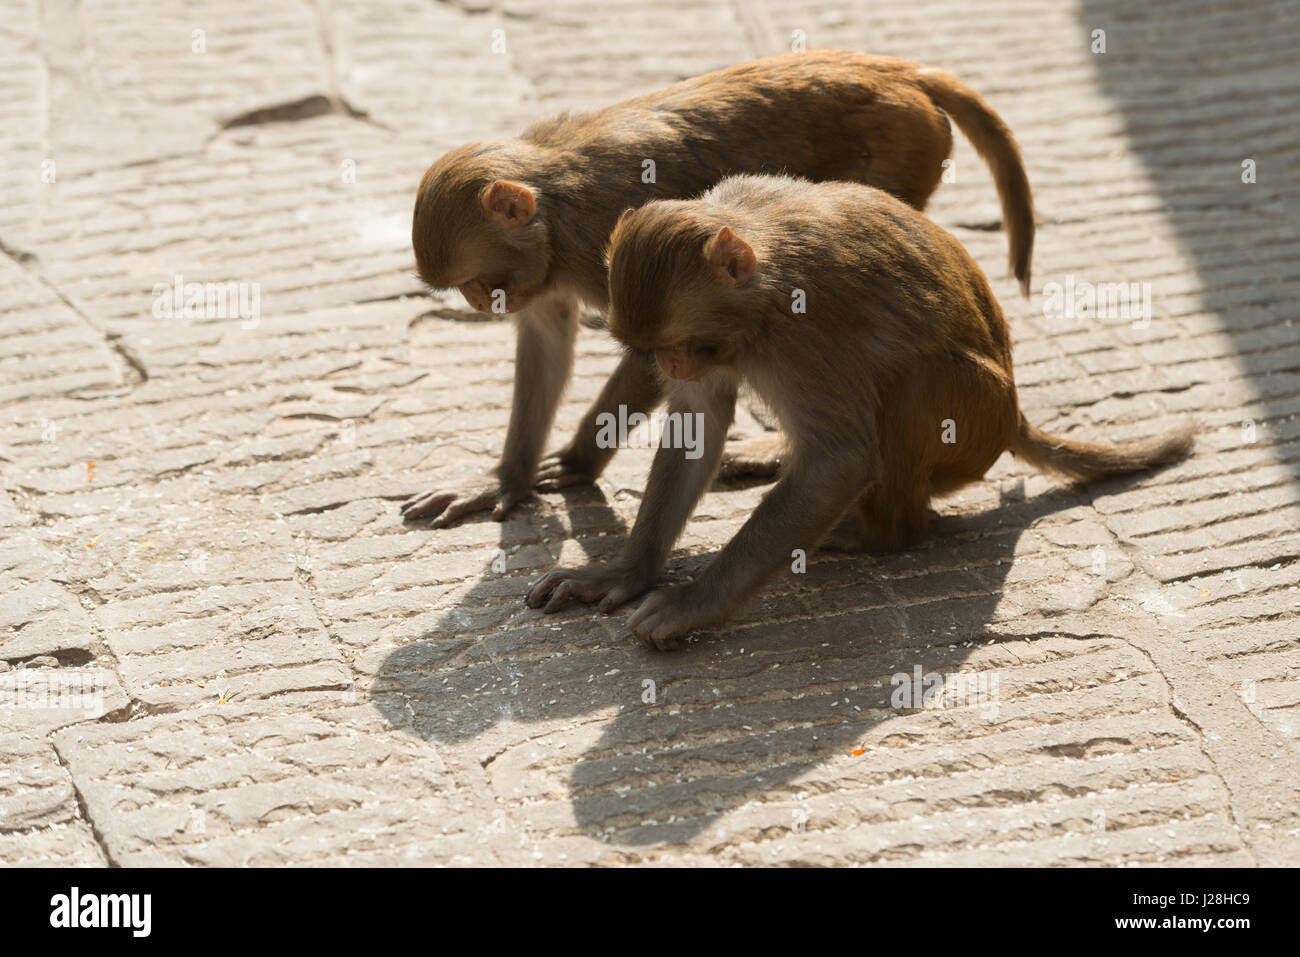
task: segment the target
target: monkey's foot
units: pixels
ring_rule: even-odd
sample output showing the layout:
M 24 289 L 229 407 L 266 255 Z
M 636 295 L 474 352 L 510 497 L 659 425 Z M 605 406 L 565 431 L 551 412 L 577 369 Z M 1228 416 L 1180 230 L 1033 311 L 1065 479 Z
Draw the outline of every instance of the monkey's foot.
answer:
M 546 456 L 541 462 L 535 487 L 538 491 L 554 491 L 580 484 L 588 484 L 594 482 L 598 470 L 591 463 L 582 463 L 577 456 L 566 448 Z
M 725 610 L 717 595 L 709 595 L 695 583 L 661 590 L 651 594 L 629 618 L 628 625 L 637 638 L 645 645 L 662 651 L 675 650 L 679 645 L 677 639 L 688 632 L 718 624 L 726 617 Z
M 927 523 L 920 520 L 911 523 L 886 526 L 874 524 L 851 511 L 820 543 L 819 548 L 823 551 L 849 553 L 887 553 L 899 551 L 911 547 L 922 535 Z
M 873 550 L 873 538 L 869 532 L 863 528 L 861 519 L 855 515 L 849 515 L 844 518 L 826 537 L 820 544 L 819 548 L 824 551 L 850 553 L 864 552 Z
M 431 527 L 436 528 L 446 527 L 466 515 L 492 509 L 492 518 L 499 521 L 504 519 L 507 515 L 529 493 L 506 489 L 495 478 L 485 478 L 476 483 L 456 489 L 434 489 L 413 497 L 401 506 L 403 520 L 412 521 L 427 518 L 432 518 Z
M 631 571 L 617 562 L 577 569 L 556 568 L 544 576 L 530 589 L 526 601 L 530 607 L 537 608 L 545 602 L 545 613 L 556 613 L 570 598 L 586 603 L 599 602 L 599 611 L 608 613 L 642 593 L 649 587 L 653 576 Z
M 774 433 L 756 438 L 730 443 L 725 447 L 717 477 L 724 480 L 746 477 L 772 477 L 778 472 L 785 445 L 780 434 Z

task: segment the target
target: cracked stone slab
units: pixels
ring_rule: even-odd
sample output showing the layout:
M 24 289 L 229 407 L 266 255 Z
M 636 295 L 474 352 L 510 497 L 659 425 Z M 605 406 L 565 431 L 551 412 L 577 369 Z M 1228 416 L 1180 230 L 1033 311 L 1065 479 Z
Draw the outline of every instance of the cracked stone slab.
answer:
M 29 666 L 0 672 L 0 729 L 36 731 L 89 721 L 125 717 L 130 702 L 114 671 L 100 667 L 45 668 Z
M 495 862 L 493 850 L 477 831 L 476 823 L 490 812 L 490 799 L 464 770 L 446 764 L 437 750 L 390 726 L 369 706 L 326 705 L 307 712 L 301 695 L 296 706 L 281 701 L 216 706 L 121 724 L 83 725 L 59 731 L 54 745 L 76 780 L 112 862 L 121 865 L 171 865 L 256 866 L 293 863 L 364 863 Z
M 106 867 L 107 861 L 94 836 L 92 829 L 81 820 L 66 824 L 56 824 L 46 828 L 30 831 L 0 832 L 0 864 L 13 867 L 52 867 L 62 868 L 83 867 Z
M 943 0 L 848 9 L 838 0 L 703 8 L 693 0 L 597 7 L 586 0 L 191 5 L 152 3 L 143 34 L 139 2 L 8 9 L 0 75 L 0 290 L 8 335 L 0 345 L 0 684 L 102 670 L 112 708 L 99 717 L 11 709 L 1 730 L 0 863 L 471 864 L 1287 865 L 1300 861 L 1296 635 L 1300 353 L 1292 313 L 1300 236 L 1281 211 L 1295 206 L 1294 144 L 1274 119 L 1300 110 L 1288 72 L 1297 40 L 1283 0 L 1244 0 L 1235 19 L 1198 7 L 1181 20 L 1110 0 L 1039 8 L 1029 32 L 1020 13 Z M 984 481 L 938 503 L 933 536 L 905 554 L 843 558 L 812 554 L 805 574 L 782 574 L 730 626 L 696 637 L 676 656 L 649 656 L 627 638 L 626 617 L 577 608 L 544 617 L 521 602 L 529 581 L 553 563 L 605 560 L 620 547 L 643 492 L 650 452 L 623 450 L 594 487 L 538 497 L 503 524 L 481 519 L 441 531 L 399 521 L 397 502 L 431 485 L 469 480 L 497 462 L 509 416 L 514 342 L 508 322 L 467 320 L 453 296 L 427 296 L 413 276 L 409 233 L 412 192 L 430 161 L 456 143 L 511 134 L 543 112 L 587 109 L 788 46 L 797 28 L 811 45 L 870 50 L 948 66 L 989 99 L 1020 141 L 1038 207 L 1034 298 L 1024 301 L 1003 273 L 1006 250 L 992 178 L 964 136 L 927 215 L 953 231 L 988 273 L 1013 329 L 1022 409 L 1042 429 L 1092 441 L 1143 438 L 1196 417 L 1202 428 L 1192 459 L 1140 478 L 1069 490 L 1004 456 Z M 664 581 L 696 575 L 754 509 L 766 485 L 710 489 L 680 541 Z M 1042 284 L 1067 278 L 1153 283 L 1153 321 L 1045 314 Z M 156 287 L 185 281 L 257 283 L 261 317 L 155 315 Z M 585 328 L 550 448 L 562 444 L 619 359 L 615 341 Z M 905 708 L 891 699 L 917 666 L 955 697 L 969 681 L 998 682 L 994 702 Z M 1115 52 L 1100 58 L 1078 41 L 1087 15 L 1107 20 Z M 1259 182 L 1241 184 L 1237 153 L 1259 159 Z
M 71 778 L 44 737 L 27 733 L 0 734 L 0 751 L 5 760 L 0 765 L 0 864 L 7 866 L 47 866 L 70 867 L 104 866 L 105 859 L 89 827 L 80 815 Z
M 48 741 L 33 735 L 13 733 L 0 735 L 0 750 L 7 758 L 0 770 L 0 831 L 22 830 L 58 824 L 67 824 L 77 817 L 76 799 L 71 779 L 60 763 Z
M 154 595 L 110 604 L 100 610 L 108 644 L 118 657 L 121 676 L 132 697 L 154 708 L 173 710 L 222 699 L 270 697 L 292 691 L 352 688 L 353 678 L 314 612 L 307 590 L 295 581 L 256 585 L 206 588 Z
M 58 556 L 45 546 L 31 528 L 29 520 L 18 508 L 11 497 L 0 491 L 0 661 L 17 661 L 38 656 L 62 655 L 89 656 L 94 628 L 94 621 L 76 597 L 55 581 L 67 573 Z
M 101 326 L 75 310 L 33 272 L 31 263 L 25 268 L 10 255 L 0 254 L 0 300 L 5 302 L 6 334 L 0 344 L 0 403 L 82 393 L 91 395 L 120 389 L 133 377 Z M 7 434 L 5 442 L 37 443 L 58 441 L 57 422 L 47 419 L 20 435 Z

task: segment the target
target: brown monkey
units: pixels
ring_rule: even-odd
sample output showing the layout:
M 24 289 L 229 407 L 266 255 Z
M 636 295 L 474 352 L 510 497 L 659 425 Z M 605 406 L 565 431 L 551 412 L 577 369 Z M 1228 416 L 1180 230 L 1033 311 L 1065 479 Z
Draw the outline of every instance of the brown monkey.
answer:
M 878 186 L 921 209 L 937 185 L 952 143 L 947 113 L 967 135 L 993 171 L 1010 240 L 1012 269 L 1027 291 L 1034 229 L 1031 194 L 1011 131 L 980 97 L 949 74 L 897 59 L 828 50 L 771 57 L 692 79 L 591 114 L 559 116 L 533 125 L 518 139 L 460 147 L 434 163 L 421 181 L 414 208 L 412 238 L 419 274 L 433 288 L 457 287 L 475 310 L 518 313 L 514 399 L 502 457 L 493 475 L 461 488 L 435 489 L 411 499 L 402 508 L 407 518 L 433 518 L 435 527 L 486 507 L 499 519 L 534 488 L 544 443 L 570 373 L 580 300 L 601 309 L 606 305 L 605 244 L 620 212 L 650 200 L 696 196 L 730 173 L 786 172 L 818 180 L 854 180 Z M 597 445 L 597 417 L 603 412 L 648 412 L 662 398 L 660 381 L 647 357 L 633 353 L 624 358 L 569 443 L 545 462 L 539 487 L 554 488 L 596 478 L 614 453 Z
M 1094 445 L 1047 435 L 1025 421 L 1018 407 L 1008 326 L 981 270 L 957 240 L 906 204 L 877 189 L 848 183 L 814 183 L 791 178 L 741 176 L 725 180 L 697 201 L 657 201 L 625 214 L 611 236 L 609 328 L 630 351 L 655 357 L 669 384 L 669 410 L 704 414 L 704 451 L 693 460 L 664 444 L 655 455 L 644 499 L 622 554 L 609 564 L 549 572 L 529 591 L 528 604 L 554 612 L 570 597 L 611 609 L 651 587 L 718 463 L 740 383 L 746 380 L 774 410 L 791 446 L 782 476 L 736 535 L 694 582 L 651 594 L 628 621 L 636 636 L 663 649 L 685 632 L 728 619 L 799 548 L 812 549 L 834 530 L 830 545 L 846 548 L 898 548 L 914 540 L 926 526 L 929 499 L 980 479 L 1004 450 L 1079 481 L 1176 461 L 1191 450 L 1192 430 L 1117 446 Z M 793 290 L 803 290 L 807 312 L 791 315 Z

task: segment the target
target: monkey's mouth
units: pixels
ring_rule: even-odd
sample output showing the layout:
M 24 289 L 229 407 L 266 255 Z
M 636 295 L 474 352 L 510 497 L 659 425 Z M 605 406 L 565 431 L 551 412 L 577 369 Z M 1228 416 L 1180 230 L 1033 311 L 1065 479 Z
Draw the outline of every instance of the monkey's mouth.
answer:
M 508 314 L 516 312 L 526 306 L 530 297 L 512 292 L 506 282 L 487 284 L 475 278 L 456 287 L 465 299 L 469 306 L 477 312 L 489 314 Z
M 710 371 L 714 363 L 708 350 L 699 350 L 679 346 L 654 350 L 655 358 L 662 372 L 673 379 L 685 381 L 697 381 Z

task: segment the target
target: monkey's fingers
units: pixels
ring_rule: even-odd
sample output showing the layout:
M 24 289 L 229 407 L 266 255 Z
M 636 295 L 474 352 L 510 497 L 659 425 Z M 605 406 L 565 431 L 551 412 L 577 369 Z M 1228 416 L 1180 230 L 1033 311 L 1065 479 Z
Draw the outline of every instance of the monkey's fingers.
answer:
M 572 572 L 561 568 L 556 568 L 544 575 L 530 590 L 526 598 L 526 603 L 533 608 L 540 607 L 550 593 L 562 582 L 571 576 Z M 548 605 L 547 612 L 551 611 Z
M 493 507 L 499 501 L 500 491 L 496 486 L 467 493 L 463 492 L 453 493 L 451 500 L 431 523 L 432 528 L 443 528 L 464 516 Z
M 570 578 L 558 583 L 544 609 L 545 614 L 552 614 L 560 610 L 568 601 L 570 597 L 577 598 L 576 589 L 576 582 Z
M 716 625 L 728 616 L 728 606 L 721 602 L 718 594 L 694 582 L 652 593 L 628 619 L 628 626 L 642 643 L 662 651 L 676 650 L 679 646 L 678 639 L 692 632 Z
M 630 617 L 627 625 L 639 641 L 646 646 L 661 651 L 675 650 L 680 646 L 677 637 L 689 630 L 689 624 L 677 616 L 677 603 L 673 597 L 673 589 L 652 594 Z
M 652 633 L 649 637 L 638 636 L 641 642 L 644 646 L 661 652 L 665 652 L 679 650 L 680 646 L 679 638 L 670 636 L 666 637 L 660 637 Z
M 669 632 L 667 626 L 660 625 L 655 618 L 642 623 L 639 629 L 633 631 L 634 635 L 645 647 L 663 652 L 678 650 L 680 646 L 678 638 Z
M 542 460 L 534 487 L 540 491 L 557 491 L 564 488 L 592 482 L 594 478 L 583 470 L 577 469 L 566 463 L 561 453 L 554 453 Z
M 504 489 L 499 493 L 499 497 L 491 515 L 492 519 L 498 521 L 504 521 L 517 504 L 525 498 L 526 494 L 517 493 Z
M 449 503 L 456 498 L 456 493 L 432 490 L 413 497 L 401 506 L 401 513 L 407 520 L 415 520 L 440 514 Z
M 541 474 L 535 488 L 540 491 L 551 492 L 582 484 L 590 484 L 593 480 L 591 476 L 572 472 L 563 472 L 553 475 Z
M 571 470 L 568 461 L 568 449 L 560 449 L 547 454 L 542 458 L 539 468 L 539 476 L 547 474 L 557 474 Z
M 645 588 L 620 585 L 616 585 L 599 601 L 598 610 L 603 613 L 609 614 L 642 592 Z
M 531 607 L 538 607 L 550 595 L 544 609 L 547 614 L 557 611 L 571 599 L 586 603 L 600 602 L 600 611 L 609 612 L 642 591 L 645 586 L 633 581 L 618 567 L 604 565 L 578 570 L 556 569 L 546 575 L 530 590 L 527 601 Z

